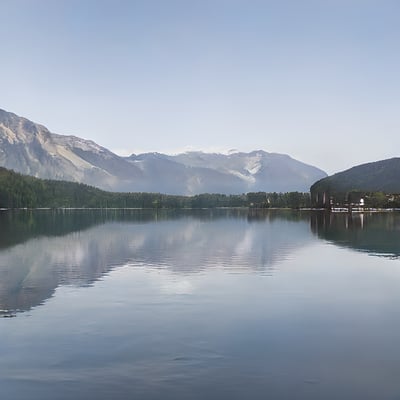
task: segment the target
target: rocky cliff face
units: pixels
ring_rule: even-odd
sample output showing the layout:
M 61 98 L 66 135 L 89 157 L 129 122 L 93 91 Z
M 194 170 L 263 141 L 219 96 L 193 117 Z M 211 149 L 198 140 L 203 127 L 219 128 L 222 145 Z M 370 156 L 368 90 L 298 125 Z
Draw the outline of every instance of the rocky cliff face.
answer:
M 11 113 L 0 110 L 0 165 L 18 172 L 42 178 L 75 181 L 101 187 L 105 189 L 114 189 L 125 179 L 130 179 L 142 175 L 139 170 L 125 160 L 93 142 L 72 136 L 66 136 L 50 133 L 47 128 Z
M 18 172 L 42 178 L 74 181 L 89 184 L 106 190 L 121 191 L 138 191 L 159 192 L 171 194 L 223 193 L 232 194 L 253 191 L 308 191 L 311 184 L 327 175 L 322 170 L 295 160 L 286 155 L 265 152 L 260 150 L 249 153 L 237 152 L 229 155 L 191 152 L 172 156 L 158 153 L 151 153 L 121 157 L 91 141 L 72 136 L 65 136 L 52 133 L 45 127 L 0 109 L 0 165 Z

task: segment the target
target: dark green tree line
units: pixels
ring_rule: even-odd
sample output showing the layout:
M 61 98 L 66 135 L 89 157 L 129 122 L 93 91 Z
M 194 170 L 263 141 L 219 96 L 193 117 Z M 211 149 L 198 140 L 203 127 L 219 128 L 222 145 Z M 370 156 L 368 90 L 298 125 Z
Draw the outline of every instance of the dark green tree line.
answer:
M 192 196 L 172 195 L 145 192 L 125 193 L 107 192 L 91 186 L 72 182 L 40 179 L 20 174 L 0 167 L 0 208 L 7 208 L 135 208 L 204 208 L 227 207 L 276 208 L 302 208 L 310 206 L 310 197 L 308 193 L 291 192 L 287 193 L 275 193 L 259 192 L 236 195 L 214 194 L 207 193 Z

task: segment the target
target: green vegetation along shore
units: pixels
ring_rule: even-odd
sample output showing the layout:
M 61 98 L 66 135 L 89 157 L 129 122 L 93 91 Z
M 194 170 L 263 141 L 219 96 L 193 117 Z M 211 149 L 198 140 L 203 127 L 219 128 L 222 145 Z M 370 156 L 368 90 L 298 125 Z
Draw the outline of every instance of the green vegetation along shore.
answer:
M 121 193 L 107 192 L 88 185 L 72 182 L 40 179 L 20 174 L 0 167 L 0 208 L 128 208 L 198 208 L 231 207 L 278 208 L 305 208 L 310 207 L 310 195 L 306 193 L 295 192 L 283 193 L 271 193 L 261 192 L 236 195 L 212 194 L 202 194 L 191 196 L 169 195 L 157 193 Z
M 400 158 L 390 159 L 359 165 L 315 182 L 310 188 L 312 203 L 313 207 L 327 208 L 357 205 L 362 205 L 366 208 L 400 208 Z

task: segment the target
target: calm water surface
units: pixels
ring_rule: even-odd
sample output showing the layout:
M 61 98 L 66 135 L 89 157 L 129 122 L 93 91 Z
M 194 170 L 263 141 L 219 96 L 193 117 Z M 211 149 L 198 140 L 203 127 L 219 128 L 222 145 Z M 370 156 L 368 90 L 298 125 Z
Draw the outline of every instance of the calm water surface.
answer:
M 273 211 L 262 213 L 232 210 L 157 213 L 140 211 L 101 212 L 76 210 L 65 212 L 3 212 L 0 217 L 0 317 L 0 377 L 1 399 L 372 399 L 400 399 L 400 260 L 400 215 L 393 213 L 355 216 Z

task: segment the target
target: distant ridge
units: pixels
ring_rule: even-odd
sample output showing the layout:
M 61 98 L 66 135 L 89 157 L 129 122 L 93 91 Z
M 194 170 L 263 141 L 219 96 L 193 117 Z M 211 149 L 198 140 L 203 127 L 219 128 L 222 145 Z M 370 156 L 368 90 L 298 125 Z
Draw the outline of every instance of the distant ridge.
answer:
M 313 184 L 310 189 L 312 206 L 319 207 L 329 208 L 333 205 L 343 205 L 349 203 L 358 203 L 362 197 L 367 207 L 399 207 L 400 196 L 394 196 L 400 194 L 400 158 L 393 158 L 359 165 L 342 172 L 337 173 L 329 177 L 320 180 Z
M 325 191 L 334 192 L 365 191 L 376 192 L 380 191 L 390 193 L 400 193 L 400 157 L 372 162 L 356 166 L 328 177 L 322 179 L 314 183 L 311 187 L 312 192 L 316 191 L 321 192 Z
M 214 153 L 190 152 L 172 156 L 159 153 L 148 153 L 121 157 L 92 141 L 73 136 L 67 136 L 51 133 L 46 127 L 4 110 L 0 110 L 0 166 L 25 174 L 41 178 L 72 181 L 87 184 L 106 190 L 126 192 L 160 192 L 169 194 L 188 195 L 203 193 L 213 193 L 236 194 L 259 191 L 274 192 L 308 191 L 313 182 L 326 176 L 325 172 L 315 167 L 296 160 L 287 155 L 267 152 L 260 150 L 247 153 L 239 152 L 231 152 L 227 155 Z

